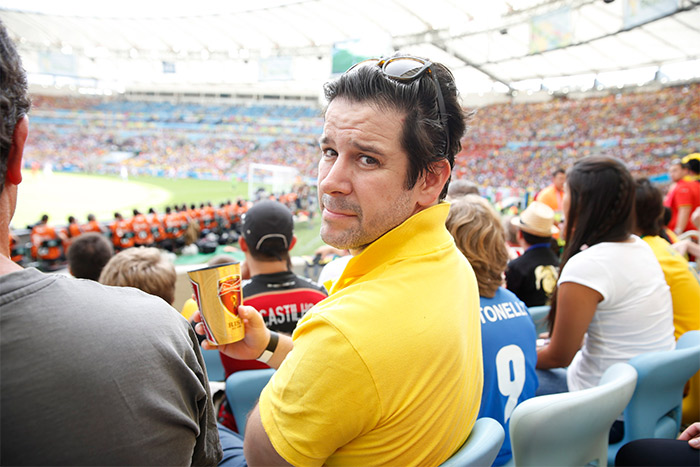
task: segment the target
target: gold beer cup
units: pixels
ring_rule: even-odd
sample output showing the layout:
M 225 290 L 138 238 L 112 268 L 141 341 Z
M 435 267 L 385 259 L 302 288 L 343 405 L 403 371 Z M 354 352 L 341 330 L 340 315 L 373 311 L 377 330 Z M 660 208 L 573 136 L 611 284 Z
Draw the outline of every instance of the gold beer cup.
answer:
M 189 271 L 188 274 L 198 306 L 200 310 L 205 328 L 207 339 L 214 344 L 221 345 L 232 343 L 244 339 L 244 325 L 238 314 L 238 306 L 242 303 L 240 263 L 236 262 Z

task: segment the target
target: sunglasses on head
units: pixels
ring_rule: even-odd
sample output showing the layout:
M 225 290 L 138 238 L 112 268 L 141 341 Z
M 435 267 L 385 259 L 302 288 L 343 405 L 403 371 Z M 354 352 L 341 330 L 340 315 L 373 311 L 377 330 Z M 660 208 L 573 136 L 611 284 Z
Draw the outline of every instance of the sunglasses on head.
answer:
M 449 150 L 450 144 L 445 105 L 440 85 L 432 69 L 433 63 L 418 57 L 404 55 L 387 58 L 369 59 L 359 62 L 348 69 L 346 73 L 358 68 L 366 66 L 376 66 L 380 68 L 383 75 L 396 81 L 408 83 L 421 78 L 426 73 L 430 76 L 434 83 L 436 90 L 439 117 L 442 128 L 445 135 L 446 144 L 445 151 Z

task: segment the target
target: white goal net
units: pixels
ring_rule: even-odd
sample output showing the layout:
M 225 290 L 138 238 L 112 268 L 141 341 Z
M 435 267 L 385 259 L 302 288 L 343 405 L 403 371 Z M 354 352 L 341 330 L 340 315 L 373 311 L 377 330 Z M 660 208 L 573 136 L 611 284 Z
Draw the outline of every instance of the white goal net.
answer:
M 291 167 L 266 164 L 251 163 L 248 170 L 248 199 L 254 201 L 262 198 L 266 198 L 271 194 L 277 196 L 291 191 L 298 177 L 298 169 Z

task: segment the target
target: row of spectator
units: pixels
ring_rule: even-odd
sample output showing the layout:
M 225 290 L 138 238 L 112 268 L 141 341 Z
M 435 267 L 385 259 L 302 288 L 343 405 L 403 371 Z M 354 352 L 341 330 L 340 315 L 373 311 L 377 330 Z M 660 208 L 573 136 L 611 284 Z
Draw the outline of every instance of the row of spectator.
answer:
M 161 102 L 127 101 L 89 97 L 56 96 L 39 96 L 33 100 L 35 107 L 41 109 L 65 109 L 94 110 L 109 113 L 141 114 L 160 115 L 167 117 L 177 115 L 186 118 L 194 114 L 209 115 L 216 113 L 222 116 L 241 116 L 251 118 L 310 118 L 319 117 L 318 109 L 310 106 L 292 105 L 249 104 L 245 105 L 205 105 L 188 102 L 177 103 Z
M 29 248 L 25 248 L 14 234 L 11 239 L 12 260 L 21 264 L 29 261 L 38 262 L 38 266 L 43 269 L 50 269 L 62 265 L 70 254 L 70 248 L 73 242 L 84 233 L 97 233 L 107 237 L 115 251 L 121 251 L 135 246 L 156 247 L 173 252 L 180 252 L 183 247 L 206 237 L 228 243 L 237 239 L 240 232 L 240 223 L 243 216 L 253 203 L 240 198 L 234 202 L 228 201 L 215 206 L 210 202 L 198 204 L 167 206 L 161 214 L 152 207 L 145 214 L 134 208 L 131 217 L 126 217 L 115 211 L 113 220 L 109 222 L 99 222 L 92 213 L 88 215 L 86 223 L 81 223 L 73 216 L 69 216 L 66 226 L 56 227 L 50 225 L 48 215 L 44 214 L 31 230 Z M 291 211 L 309 217 L 309 212 L 304 211 L 297 191 L 275 195 L 262 196 L 277 200 L 287 206 Z

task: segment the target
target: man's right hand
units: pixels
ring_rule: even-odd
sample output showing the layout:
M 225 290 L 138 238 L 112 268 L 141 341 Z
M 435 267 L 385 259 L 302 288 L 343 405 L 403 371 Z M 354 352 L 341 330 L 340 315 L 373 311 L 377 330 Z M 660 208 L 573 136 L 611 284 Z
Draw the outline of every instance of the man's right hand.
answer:
M 690 446 L 695 449 L 700 449 L 700 422 L 695 422 L 686 429 L 678 438 L 680 440 L 687 440 Z
M 253 360 L 258 358 L 264 351 L 270 339 L 270 332 L 266 327 L 262 316 L 254 307 L 242 305 L 238 309 L 238 315 L 243 320 L 245 332 L 245 337 L 240 341 L 228 344 L 218 346 L 206 340 L 203 341 L 202 346 L 205 350 L 216 349 L 230 357 L 241 360 Z M 197 310 L 192 316 L 192 320 L 198 324 L 195 327 L 196 332 L 201 335 L 205 335 L 204 325 L 202 321 L 201 311 Z

